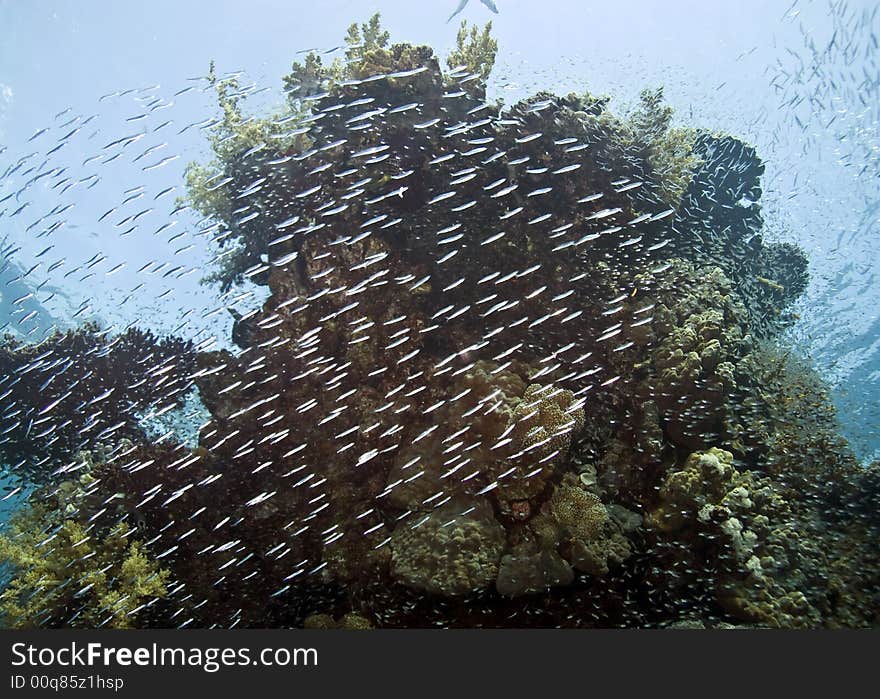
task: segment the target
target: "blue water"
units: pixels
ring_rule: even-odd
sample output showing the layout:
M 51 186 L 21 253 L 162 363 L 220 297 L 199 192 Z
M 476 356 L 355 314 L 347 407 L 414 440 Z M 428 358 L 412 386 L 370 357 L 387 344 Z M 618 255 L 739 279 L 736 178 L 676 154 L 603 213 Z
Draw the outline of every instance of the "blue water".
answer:
M 811 260 L 811 285 L 799 304 L 801 320 L 790 333 L 799 347 L 812 358 L 832 387 L 845 433 L 862 459 L 874 458 L 880 448 L 876 397 L 880 388 L 877 264 L 879 247 L 873 242 L 880 212 L 877 58 L 878 19 L 860 22 L 861 12 L 875 10 L 875 2 L 768 2 L 749 0 L 734 5 L 681 0 L 663 3 L 632 0 L 610 3 L 557 0 L 499 2 L 497 16 L 475 0 L 449 25 L 452 0 L 365 2 L 329 1 L 318 6 L 283 1 L 242 3 L 229 0 L 206 6 L 162 1 L 145 5 L 0 2 L 4 41 L 0 49 L 0 140 L 6 156 L 29 153 L 27 139 L 62 110 L 97 116 L 89 126 L 122 136 L 139 103 L 136 96 L 99 101 L 101 95 L 157 86 L 153 93 L 169 96 L 190 84 L 186 78 L 204 75 L 209 60 L 215 60 L 219 71 L 246 71 L 247 79 L 269 89 L 251 102 L 269 104 L 277 99 L 277 80 L 300 50 L 334 48 L 349 20 L 378 11 L 393 37 L 434 46 L 441 55 L 453 44 L 457 20 L 492 21 L 500 50 L 488 93 L 511 103 L 541 88 L 560 94 L 584 89 L 613 96 L 614 110 L 623 112 L 642 88 L 663 85 L 665 98 L 676 110 L 676 123 L 728 131 L 754 144 L 767 166 L 762 201 L 769 237 L 800 242 Z M 112 194 L 147 182 L 140 168 L 113 162 L 101 180 L 65 214 L 67 235 L 53 252 L 71 259 L 107 255 L 106 270 L 114 260 L 166 258 L 170 250 L 155 248 L 148 236 L 120 239 L 108 221 L 96 224 Z M 152 279 L 121 307 L 113 304 L 143 280 L 133 275 L 140 265 L 129 264 L 108 282 L 91 278 L 87 290 L 110 302 L 78 314 L 123 326 L 137 317 L 158 330 L 172 330 L 181 323 Z M 177 196 L 185 163 L 207 153 L 196 128 L 183 134 L 167 131 L 165 153 L 182 156 L 148 177 L 151 192 L 178 185 L 166 202 Z M 61 291 L 44 307 L 62 323 L 79 311 L 85 290 L 72 279 L 49 281 Z M 180 308 L 199 316 L 215 302 L 194 273 L 173 287 Z M 186 93 L 165 111 L 178 125 L 196 121 L 211 108 L 211 95 Z M 45 246 L 27 236 L 18 222 L 4 225 L 3 237 L 22 246 L 17 258 L 22 267 Z M 90 153 L 86 141 L 57 152 L 57 161 L 76 168 Z M 159 208 L 142 219 L 141 229 L 159 228 L 167 211 Z M 55 207 L 54 191 L 41 191 L 31 210 Z M 206 330 L 225 337 L 231 320 L 223 313 Z M 196 268 L 211 257 L 197 240 L 190 259 Z

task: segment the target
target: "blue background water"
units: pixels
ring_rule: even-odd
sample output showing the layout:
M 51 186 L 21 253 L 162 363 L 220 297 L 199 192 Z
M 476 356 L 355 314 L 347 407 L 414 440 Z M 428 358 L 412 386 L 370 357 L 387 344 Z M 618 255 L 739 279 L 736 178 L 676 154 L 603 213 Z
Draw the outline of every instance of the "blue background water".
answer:
M 880 252 L 875 241 L 880 209 L 880 93 L 876 84 L 878 19 L 858 18 L 876 8 L 876 2 L 771 1 L 619 0 L 613 3 L 584 0 L 498 0 L 499 16 L 475 0 L 448 25 L 456 0 L 416 0 L 295 2 L 288 0 L 129 3 L 27 2 L 0 0 L 0 149 L 0 170 L 36 148 L 26 141 L 42 127 L 56 127 L 77 114 L 96 115 L 80 135 L 52 157 L 72 172 L 100 175 L 90 190 L 76 187 L 63 199 L 45 185 L 28 192 L 33 216 L 0 219 L 0 237 L 22 246 L 14 260 L 25 269 L 48 243 L 24 229 L 39 214 L 70 201 L 51 253 L 68 261 L 49 281 L 58 291 L 45 308 L 60 320 L 96 318 L 121 327 L 131 323 L 223 343 L 231 321 L 223 305 L 253 305 L 260 293 L 254 288 L 218 302 L 216 291 L 198 284 L 211 255 L 191 216 L 171 216 L 187 162 L 210 157 L 204 134 L 195 127 L 178 134 L 182 127 L 214 113 L 213 95 L 195 90 L 173 97 L 216 61 L 218 73 L 245 70 L 242 80 L 270 88 L 249 100 L 256 108 L 279 103 L 280 78 L 305 49 L 329 50 L 339 45 L 349 23 L 380 11 L 393 40 L 430 44 L 443 56 L 454 43 L 458 20 L 492 21 L 500 49 L 489 93 L 510 103 L 540 89 L 612 94 L 612 109 L 625 113 L 643 88 L 662 85 L 679 123 L 731 132 L 755 144 L 766 163 L 763 203 L 769 238 L 798 241 L 810 256 L 812 283 L 799 305 L 800 318 L 789 339 L 814 361 L 833 388 L 845 432 L 862 458 L 880 457 L 880 420 L 876 397 L 880 391 L 880 291 L 874 275 Z M 122 237 L 112 218 L 97 220 L 128 188 L 147 187 L 139 230 Z M 129 147 L 127 158 L 104 164 L 81 164 L 112 140 L 141 130 L 146 122 L 150 135 Z M 185 266 L 178 279 L 136 272 L 150 260 Z M 100 274 L 63 277 L 64 271 L 103 254 Z M 139 121 L 146 99 L 156 94 L 174 103 Z M 3 289 L 3 319 L 13 330 L 21 326 L 9 305 L 11 290 Z M 132 156 L 162 142 L 168 145 L 133 165 Z M 141 168 L 175 154 L 180 157 L 153 171 Z M 152 196 L 171 185 L 179 188 L 156 202 Z M 151 130 L 169 118 L 175 123 L 154 135 Z M 0 199 L 11 191 L 12 183 L 0 182 Z M 134 88 L 141 92 L 98 98 Z M 176 226 L 156 234 L 171 219 Z M 56 128 L 46 139 L 63 136 Z M 173 251 L 192 245 L 183 255 Z

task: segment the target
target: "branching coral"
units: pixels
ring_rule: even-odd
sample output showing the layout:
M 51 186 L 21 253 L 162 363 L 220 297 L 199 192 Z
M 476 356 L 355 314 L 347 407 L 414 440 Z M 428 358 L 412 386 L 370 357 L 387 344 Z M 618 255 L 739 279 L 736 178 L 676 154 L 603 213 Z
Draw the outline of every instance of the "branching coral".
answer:
M 476 25 L 471 26 L 468 32 L 467 21 L 462 21 L 456 37 L 456 46 L 447 58 L 447 65 L 452 69 L 466 68 L 473 75 L 478 76 L 477 84 L 482 86 L 480 90 L 485 91 L 485 83 L 493 69 L 498 48 L 497 41 L 491 37 L 492 22 L 488 22 L 481 31 Z
M 629 126 L 633 131 L 635 140 L 645 148 L 648 162 L 659 177 L 661 197 L 673 208 L 677 208 L 685 191 L 688 187 L 694 172 L 701 160 L 694 148 L 698 132 L 691 128 L 671 128 L 673 109 L 664 103 L 662 87 L 655 90 L 643 90 L 640 96 L 640 105 L 630 119 Z

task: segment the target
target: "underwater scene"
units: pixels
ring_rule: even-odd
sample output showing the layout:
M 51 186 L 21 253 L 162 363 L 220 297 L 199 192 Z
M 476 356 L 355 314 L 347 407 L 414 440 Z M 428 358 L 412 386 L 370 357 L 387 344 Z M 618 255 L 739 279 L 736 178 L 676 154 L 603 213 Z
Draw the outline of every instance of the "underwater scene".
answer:
M 880 620 L 880 290 L 875 277 L 880 258 L 880 4 L 855 0 L 744 1 L 440 0 L 93 3 L 0 1 L 0 607 L 2 628 L 874 628 Z

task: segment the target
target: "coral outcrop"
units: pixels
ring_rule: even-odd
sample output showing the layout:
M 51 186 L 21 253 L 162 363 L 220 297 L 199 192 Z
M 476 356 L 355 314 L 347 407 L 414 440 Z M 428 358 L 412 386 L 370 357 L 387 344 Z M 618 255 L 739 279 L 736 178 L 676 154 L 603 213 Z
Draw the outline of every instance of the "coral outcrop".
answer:
M 834 606 L 843 620 L 854 612 L 852 595 L 841 592 L 836 550 L 823 547 L 834 541 L 786 500 L 777 484 L 770 479 L 735 469 L 731 452 L 714 448 L 689 455 L 681 469 L 669 472 L 659 492 L 660 505 L 648 516 L 647 526 L 663 532 L 694 537 L 693 547 L 718 565 L 713 589 L 720 605 L 734 618 L 776 628 L 817 627 Z
M 1 349 L 0 454 L 58 508 L 38 511 L 0 540 L 17 573 L 1 599 L 8 624 L 202 626 L 666 626 L 673 625 L 868 626 L 876 623 L 880 586 L 876 512 L 864 503 L 878 491 L 875 469 L 861 469 L 837 434 L 827 395 L 809 368 L 784 358 L 779 334 L 807 280 L 805 255 L 795 246 L 764 242 L 760 205 L 762 161 L 742 140 L 676 125 L 660 91 L 646 91 L 635 114 L 618 117 L 605 96 L 539 94 L 510 106 L 486 102 L 486 82 L 497 48 L 488 30 L 462 31 L 446 72 L 431 48 L 392 42 L 376 18 L 350 28 L 344 57 L 327 64 L 311 53 L 284 78 L 285 104 L 272 114 L 245 116 L 243 92 L 234 79 L 209 75 L 221 115 L 209 131 L 214 160 L 189 167 L 187 201 L 219 252 L 210 280 L 224 292 L 245 282 L 263 287 L 261 304 L 236 316 L 229 343 L 222 349 L 130 330 L 116 337 L 92 327 L 53 337 L 37 348 L 9 340 Z M 173 410 L 194 393 L 207 412 L 194 447 L 167 436 L 151 440 L 141 416 Z

